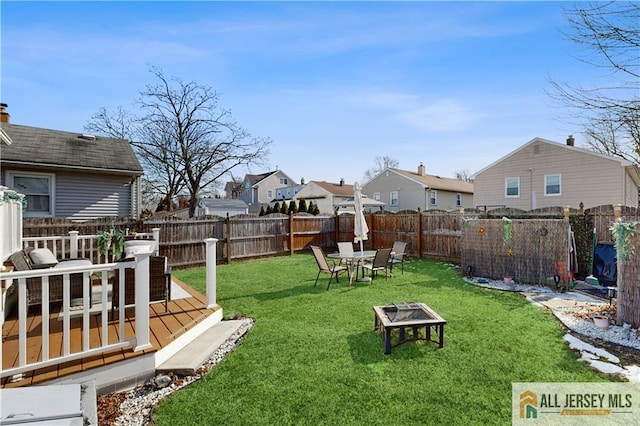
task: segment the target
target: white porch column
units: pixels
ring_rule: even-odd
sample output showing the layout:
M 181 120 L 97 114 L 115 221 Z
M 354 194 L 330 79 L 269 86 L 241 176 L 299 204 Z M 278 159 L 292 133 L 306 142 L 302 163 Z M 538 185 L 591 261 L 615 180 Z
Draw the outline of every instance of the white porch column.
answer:
M 152 346 L 150 343 L 149 317 L 150 313 L 149 302 L 150 258 L 151 252 L 141 252 L 135 254 L 135 284 L 136 288 L 135 299 L 136 345 L 133 351 L 138 351 L 150 348 Z
M 78 256 L 78 239 L 79 231 L 69 231 L 70 241 L 70 257 L 73 258 L 77 258 Z
M 23 248 L 22 233 L 22 215 L 23 209 L 22 201 L 25 196 L 0 185 L 0 269 L 5 260 L 13 253 Z
M 207 308 L 211 308 L 217 306 L 216 299 L 216 282 L 217 278 L 216 276 L 217 272 L 216 259 L 216 244 L 219 239 L 213 238 L 208 238 L 204 240 L 206 244 L 206 284 Z

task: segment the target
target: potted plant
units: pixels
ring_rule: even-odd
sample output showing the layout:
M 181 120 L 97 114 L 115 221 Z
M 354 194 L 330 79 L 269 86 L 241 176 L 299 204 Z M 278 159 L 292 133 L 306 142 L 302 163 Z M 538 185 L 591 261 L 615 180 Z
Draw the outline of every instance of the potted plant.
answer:
M 116 228 L 112 225 L 110 229 L 105 231 L 101 231 L 98 235 L 98 250 L 100 254 L 106 254 L 110 251 L 115 256 L 117 256 L 123 252 L 124 246 L 124 233 L 120 230 Z
M 602 314 L 595 314 L 592 316 L 595 326 L 599 329 L 605 330 L 609 328 L 609 318 L 606 316 Z

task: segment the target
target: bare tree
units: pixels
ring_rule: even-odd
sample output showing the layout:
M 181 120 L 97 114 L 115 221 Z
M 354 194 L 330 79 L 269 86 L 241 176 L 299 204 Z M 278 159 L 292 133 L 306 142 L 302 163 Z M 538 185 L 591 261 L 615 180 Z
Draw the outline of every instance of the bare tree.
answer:
M 377 156 L 374 161 L 374 166 L 366 170 L 363 176 L 363 182 L 367 182 L 375 177 L 384 170 L 388 168 L 396 168 L 399 166 L 399 162 L 395 159 L 388 156 Z
M 577 3 L 574 9 L 567 10 L 566 14 L 571 31 L 565 34 L 569 40 L 585 50 L 581 59 L 586 65 L 607 71 L 607 81 L 599 87 L 586 88 L 551 80 L 552 91 L 548 94 L 563 106 L 569 108 L 569 114 L 576 119 L 578 124 L 584 127 L 588 146 L 596 151 L 622 157 L 638 164 L 640 157 L 640 64 L 640 5 L 637 1 Z
M 91 133 L 124 140 L 133 140 L 136 133 L 135 118 L 131 113 L 125 110 L 122 106 L 118 106 L 115 111 L 110 113 L 106 108 L 102 107 L 94 114 L 85 126 L 85 130 Z
M 141 93 L 136 105 L 141 115 L 136 117 L 121 108 L 111 115 L 103 107 L 94 115 L 86 128 L 99 133 L 130 140 L 145 171 L 145 188 L 152 188 L 163 196 L 158 207 L 172 211 L 174 197 L 184 189 L 189 192 L 189 217 L 194 216 L 199 196 L 207 193 L 220 184 L 219 179 L 238 166 L 260 164 L 269 153 L 270 139 L 254 137 L 237 124 L 233 119 L 230 111 L 219 106 L 219 94 L 209 87 L 192 82 L 187 83 L 178 78 L 166 78 L 160 70 L 152 67 L 151 72 L 159 82 L 155 85 L 149 85 Z
M 170 154 L 166 148 L 167 144 L 162 141 L 162 133 L 157 134 L 149 130 L 140 119 L 119 105 L 113 112 L 109 112 L 106 108 L 102 107 L 94 114 L 85 126 L 85 130 L 93 133 L 119 139 L 129 140 L 145 172 L 141 183 L 142 201 L 144 205 L 157 205 L 156 211 L 173 211 L 174 207 L 173 198 L 185 187 L 180 174 L 170 165 L 175 161 L 169 158 Z
M 187 83 L 177 78 L 167 79 L 159 69 L 151 70 L 160 83 L 155 86 L 148 86 L 138 103 L 145 114 L 141 119 L 148 133 L 155 135 L 154 140 L 158 144 L 149 146 L 149 155 L 156 155 L 159 161 L 165 162 L 166 167 L 179 174 L 190 196 L 189 216 L 193 217 L 200 192 L 236 167 L 260 163 L 269 153 L 268 148 L 271 143 L 270 139 L 254 137 L 238 125 L 233 119 L 230 111 L 219 106 L 219 95 L 211 88 L 192 82 Z
M 636 144 L 629 144 L 626 139 L 620 137 L 619 125 L 612 119 L 600 120 L 591 122 L 584 132 L 586 144 L 591 150 L 611 156 L 621 157 L 640 165 L 640 145 Z M 634 126 L 629 126 L 628 130 L 640 130 L 640 123 Z M 637 134 L 632 137 L 636 140 L 640 140 Z
M 466 182 L 472 182 L 471 176 L 472 176 L 469 170 L 467 169 L 461 169 L 463 170 L 456 171 L 455 174 L 455 178 Z

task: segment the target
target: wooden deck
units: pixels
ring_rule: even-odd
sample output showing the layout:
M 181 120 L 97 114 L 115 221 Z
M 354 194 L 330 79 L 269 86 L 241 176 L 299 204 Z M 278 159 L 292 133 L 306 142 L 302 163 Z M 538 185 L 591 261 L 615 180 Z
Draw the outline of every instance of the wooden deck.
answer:
M 1 388 L 11 388 L 35 385 L 83 371 L 109 365 L 155 352 L 167 346 L 180 336 L 204 320 L 218 309 L 206 309 L 206 296 L 179 282 L 174 278 L 173 280 L 184 288 L 192 297 L 169 301 L 167 313 L 163 302 L 150 304 L 150 341 L 152 348 L 136 352 L 131 349 L 122 349 L 41 369 L 28 373 L 20 380 L 13 381 L 9 378 L 2 378 Z M 18 366 L 18 320 L 13 316 L 7 318 L 2 328 L 2 366 L 4 370 Z M 42 317 L 36 306 L 30 310 L 27 329 L 28 362 L 36 362 L 42 359 Z M 63 321 L 59 321 L 59 310 L 56 304 L 52 304 L 49 322 L 51 336 L 49 352 L 50 358 L 62 355 L 62 333 Z M 82 317 L 71 318 L 71 351 L 80 351 L 82 346 Z M 92 348 L 100 346 L 101 335 L 101 313 L 90 315 L 90 340 Z M 135 327 L 134 308 L 125 309 L 126 324 L 125 329 L 125 339 L 133 338 Z M 116 321 L 109 321 L 108 342 L 118 342 L 119 334 L 116 310 Z

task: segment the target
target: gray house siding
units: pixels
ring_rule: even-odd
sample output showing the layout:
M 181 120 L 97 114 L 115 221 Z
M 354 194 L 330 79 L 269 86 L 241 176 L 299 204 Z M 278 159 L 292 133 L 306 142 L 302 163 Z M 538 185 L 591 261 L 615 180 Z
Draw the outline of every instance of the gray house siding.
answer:
M 113 216 L 138 217 L 136 197 L 132 196 L 132 186 L 136 187 L 135 180 L 128 176 L 107 175 L 87 173 L 53 172 L 49 170 L 47 174 L 53 175 L 55 188 L 53 196 L 53 217 L 77 220 L 85 220 Z M 25 169 L 3 168 L 2 173 L 2 185 L 7 184 L 6 177 L 12 173 L 33 173 L 35 169 Z M 24 217 L 30 217 L 26 213 Z
M 10 188 L 17 186 L 16 191 L 26 193 L 29 204 L 23 217 L 55 217 L 83 220 L 108 216 L 138 217 L 141 209 L 140 180 L 143 170 L 129 142 L 125 140 L 5 123 L 0 123 L 2 130 L 12 138 L 12 145 L 3 145 L 0 157 L 3 184 Z
M 114 216 L 131 216 L 132 206 L 131 178 L 125 176 L 121 177 L 84 174 L 58 173 L 56 179 L 55 216 L 76 220 L 85 220 L 94 218 Z
M 387 172 L 376 177 L 364 185 L 362 192 L 371 198 L 374 198 L 374 193 L 380 193 L 380 197 L 379 201 L 386 203 L 385 210 L 393 212 L 397 212 L 403 210 L 415 210 L 419 207 L 421 210 L 425 210 L 425 191 L 418 183 L 410 181 L 404 177 L 392 172 Z M 398 192 L 398 206 L 391 205 L 391 194 L 394 190 Z
M 472 207 L 474 194 L 467 192 L 459 192 L 419 183 L 414 179 L 392 171 L 385 171 L 364 185 L 362 192 L 372 199 L 375 193 L 381 194 L 379 200 L 386 203 L 385 210 L 395 212 L 406 210 L 431 210 L 435 209 L 448 211 L 463 208 Z M 398 206 L 391 205 L 391 192 L 398 192 Z M 438 183 L 444 180 L 433 176 L 426 177 Z M 436 197 L 436 204 L 431 204 L 430 199 L 435 191 Z M 461 205 L 457 205 L 459 193 Z M 450 181 L 444 181 L 451 186 Z

